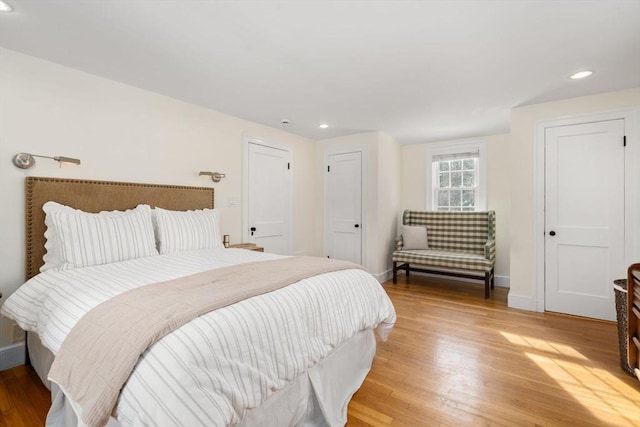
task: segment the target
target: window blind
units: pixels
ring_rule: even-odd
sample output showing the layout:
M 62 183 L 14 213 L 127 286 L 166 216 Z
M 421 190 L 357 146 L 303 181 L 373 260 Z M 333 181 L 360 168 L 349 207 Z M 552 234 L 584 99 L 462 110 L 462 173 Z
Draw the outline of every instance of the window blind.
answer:
M 476 158 L 480 158 L 479 150 L 468 152 L 459 152 L 446 154 L 436 155 L 432 155 L 432 161 L 435 162 L 463 159 Z

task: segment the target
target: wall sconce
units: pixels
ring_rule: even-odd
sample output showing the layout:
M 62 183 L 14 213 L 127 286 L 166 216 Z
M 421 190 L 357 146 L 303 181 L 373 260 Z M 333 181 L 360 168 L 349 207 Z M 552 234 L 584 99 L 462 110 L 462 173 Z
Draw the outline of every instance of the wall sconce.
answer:
M 82 164 L 81 163 L 80 159 L 73 158 L 61 156 L 56 156 L 52 157 L 48 156 L 38 155 L 27 153 L 19 153 L 14 156 L 12 160 L 14 165 L 19 168 L 24 169 L 32 168 L 35 164 L 35 157 L 51 159 L 57 161 L 61 163 L 68 163 L 78 165 Z
M 221 179 L 226 177 L 226 174 L 222 173 L 205 171 L 201 171 L 200 173 L 199 171 L 199 176 L 210 176 L 212 181 L 217 183 L 221 181 Z

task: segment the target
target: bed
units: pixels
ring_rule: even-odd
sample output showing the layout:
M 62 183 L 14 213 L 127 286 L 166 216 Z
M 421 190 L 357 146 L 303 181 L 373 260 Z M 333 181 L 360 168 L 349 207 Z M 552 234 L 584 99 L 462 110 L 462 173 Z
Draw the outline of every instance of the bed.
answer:
M 196 426 L 238 425 L 244 426 L 323 425 L 345 425 L 347 403 L 359 387 L 370 369 L 376 346 L 375 329 L 383 339 L 396 321 L 393 306 L 379 283 L 362 269 L 348 267 L 305 278 L 267 293 L 254 296 L 200 315 L 171 331 L 143 352 L 122 387 L 106 422 L 111 426 L 177 425 Z M 46 425 L 59 426 L 86 425 L 82 415 L 88 412 L 58 379 L 51 384 L 48 379 L 62 359 L 69 360 L 70 339 L 80 328 L 80 319 L 87 318 L 116 300 L 145 288 L 159 289 L 155 284 L 210 273 L 249 271 L 262 266 L 291 261 L 295 258 L 222 247 L 216 222 L 213 229 L 186 239 L 187 232 L 167 231 L 162 215 L 178 218 L 214 211 L 213 189 L 208 188 L 28 177 L 26 181 L 26 282 L 2 306 L 2 314 L 15 320 L 28 332 L 28 352 L 33 367 L 52 393 L 52 405 Z M 45 225 L 44 205 L 50 218 L 57 218 L 47 203 L 51 201 L 85 212 L 125 211 L 131 215 L 146 215 L 146 206 L 154 211 L 153 232 L 159 249 L 180 237 L 177 249 L 107 262 L 83 264 L 82 260 L 72 267 L 46 268 L 52 256 L 45 248 L 45 231 L 51 244 L 56 239 Z M 213 236 L 214 246 L 192 247 L 204 234 Z M 88 356 L 76 350 L 78 372 Z M 95 368 L 96 381 L 105 373 Z

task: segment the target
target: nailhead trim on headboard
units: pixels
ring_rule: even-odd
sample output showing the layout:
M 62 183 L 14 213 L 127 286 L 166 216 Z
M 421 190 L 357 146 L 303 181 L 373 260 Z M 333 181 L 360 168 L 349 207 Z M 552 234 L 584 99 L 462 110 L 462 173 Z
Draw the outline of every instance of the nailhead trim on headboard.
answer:
M 148 204 L 153 207 L 157 206 L 172 210 L 190 210 L 214 207 L 214 188 L 138 183 L 85 180 L 39 177 L 26 177 L 25 182 L 25 209 L 26 255 L 25 264 L 26 280 L 37 274 L 43 263 L 42 257 L 45 252 L 44 245 L 45 241 L 44 234 L 45 229 L 42 207 L 46 201 L 52 200 L 71 207 L 89 212 L 130 209 L 139 204 Z

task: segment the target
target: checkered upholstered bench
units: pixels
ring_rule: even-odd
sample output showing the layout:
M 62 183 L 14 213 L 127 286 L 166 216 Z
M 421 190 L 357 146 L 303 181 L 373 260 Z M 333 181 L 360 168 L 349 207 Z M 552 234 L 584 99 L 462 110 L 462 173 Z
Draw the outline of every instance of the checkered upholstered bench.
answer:
M 402 235 L 396 242 L 396 249 L 392 254 L 393 266 L 393 283 L 397 283 L 397 270 L 404 269 L 408 278 L 410 271 L 414 271 L 439 274 L 450 276 L 479 279 L 485 281 L 485 298 L 490 297 L 490 291 L 494 286 L 495 244 L 495 211 L 481 212 L 446 212 L 405 210 L 403 216 L 403 225 L 423 226 L 427 228 L 428 249 L 421 249 L 403 250 L 403 239 Z

